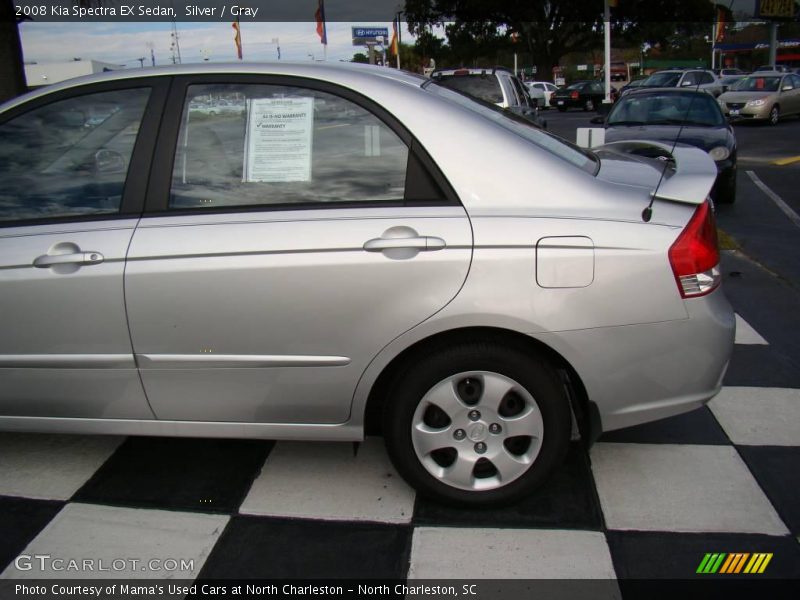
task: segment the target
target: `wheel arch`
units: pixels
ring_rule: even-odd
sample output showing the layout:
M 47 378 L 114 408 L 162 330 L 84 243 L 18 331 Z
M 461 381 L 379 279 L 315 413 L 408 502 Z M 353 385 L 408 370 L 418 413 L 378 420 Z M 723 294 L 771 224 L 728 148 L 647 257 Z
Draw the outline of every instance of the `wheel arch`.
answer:
M 578 373 L 564 357 L 549 346 L 531 336 L 515 331 L 498 327 L 486 326 L 474 326 L 448 330 L 430 335 L 414 343 L 395 356 L 382 370 L 370 388 L 363 414 L 364 431 L 366 435 L 377 435 L 381 433 L 381 417 L 388 387 L 395 376 L 420 355 L 463 342 L 490 341 L 512 346 L 528 354 L 545 357 L 560 375 L 570 401 L 571 409 L 582 440 L 590 444 L 599 436 L 601 429 L 599 413 L 595 405 L 590 402 L 584 385 Z

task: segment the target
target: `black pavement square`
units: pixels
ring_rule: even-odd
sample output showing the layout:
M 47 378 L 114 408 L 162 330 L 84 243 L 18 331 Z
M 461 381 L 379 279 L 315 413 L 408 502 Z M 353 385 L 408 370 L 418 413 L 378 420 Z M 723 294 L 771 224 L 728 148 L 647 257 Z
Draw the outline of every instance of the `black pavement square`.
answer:
M 773 505 L 781 518 L 794 535 L 800 535 L 800 447 L 752 446 L 737 446 L 738 451 Z
M 62 501 L 40 500 L 0 496 L 0 573 L 8 566 L 56 515 L 64 505 Z
M 800 363 L 781 353 L 772 346 L 758 345 L 745 345 L 737 344 L 734 349 L 729 366 L 723 381 L 725 386 L 768 387 L 800 388 Z
M 476 509 L 447 506 L 417 495 L 414 516 L 414 524 L 421 525 L 471 527 L 533 528 L 586 529 L 600 530 L 602 526 L 602 516 L 587 454 L 579 443 L 573 443 L 564 462 L 542 486 L 530 496 L 510 506 L 491 509 Z
M 198 579 L 251 578 L 267 579 L 296 578 L 312 579 L 337 578 L 363 579 L 368 578 L 398 579 L 407 577 L 412 531 L 411 526 L 360 522 L 342 522 L 239 516 L 233 517 L 213 549 L 200 574 Z
M 719 533 L 690 533 L 619 531 L 606 532 L 615 570 L 619 579 L 723 579 L 736 576 L 735 574 L 698 574 L 697 570 L 707 553 L 725 554 L 742 553 L 773 553 L 772 557 L 763 574 L 757 575 L 738 574 L 742 578 L 752 577 L 764 579 L 795 579 L 800 577 L 800 546 L 794 538 L 787 536 L 772 536 L 753 534 Z
M 233 513 L 237 510 L 259 472 L 274 443 L 257 440 L 194 439 L 177 438 L 129 437 L 80 490 L 73 497 L 73 501 L 139 507 Z
M 729 439 L 709 409 L 705 406 L 699 409 L 670 418 L 610 432 L 603 434 L 599 440 L 601 442 L 666 444 L 729 445 Z

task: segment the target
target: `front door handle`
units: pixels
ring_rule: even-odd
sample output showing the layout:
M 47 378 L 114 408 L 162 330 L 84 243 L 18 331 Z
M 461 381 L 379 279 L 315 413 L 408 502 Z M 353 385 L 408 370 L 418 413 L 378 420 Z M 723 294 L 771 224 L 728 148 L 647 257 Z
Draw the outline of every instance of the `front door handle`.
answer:
M 33 266 L 39 268 L 47 268 L 60 265 L 93 265 L 103 263 L 104 257 L 101 253 L 89 251 L 90 252 L 80 252 L 65 254 L 50 255 L 48 254 L 42 255 L 33 260 Z
M 440 238 L 431 236 L 415 236 L 417 237 L 393 238 L 376 238 L 366 241 L 363 246 L 364 250 L 372 252 L 381 252 L 385 250 L 400 249 L 414 249 L 418 251 L 430 251 L 439 250 L 445 248 L 446 244 L 444 240 Z

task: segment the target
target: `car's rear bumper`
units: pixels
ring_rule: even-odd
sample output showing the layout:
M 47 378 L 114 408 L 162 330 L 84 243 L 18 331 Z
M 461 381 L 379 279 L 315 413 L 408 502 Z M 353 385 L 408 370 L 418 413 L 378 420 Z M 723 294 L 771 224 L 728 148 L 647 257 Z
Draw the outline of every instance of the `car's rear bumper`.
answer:
M 733 347 L 735 331 L 734 313 L 720 289 L 707 296 L 685 301 L 689 318 L 675 321 L 552 333 L 535 336 L 561 354 L 574 368 L 581 379 L 590 401 L 596 404 L 603 432 L 618 429 L 664 418 L 699 408 L 719 392 Z

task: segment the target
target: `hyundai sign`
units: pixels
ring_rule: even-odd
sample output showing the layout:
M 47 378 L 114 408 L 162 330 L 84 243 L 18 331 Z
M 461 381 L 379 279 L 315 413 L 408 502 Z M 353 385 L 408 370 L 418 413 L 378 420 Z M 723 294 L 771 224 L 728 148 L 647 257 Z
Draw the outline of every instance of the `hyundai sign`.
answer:
M 389 37 L 389 32 L 388 27 L 352 27 L 352 37 L 354 46 L 361 46 L 378 42 L 377 38 L 382 37 L 384 43 L 388 43 Z

